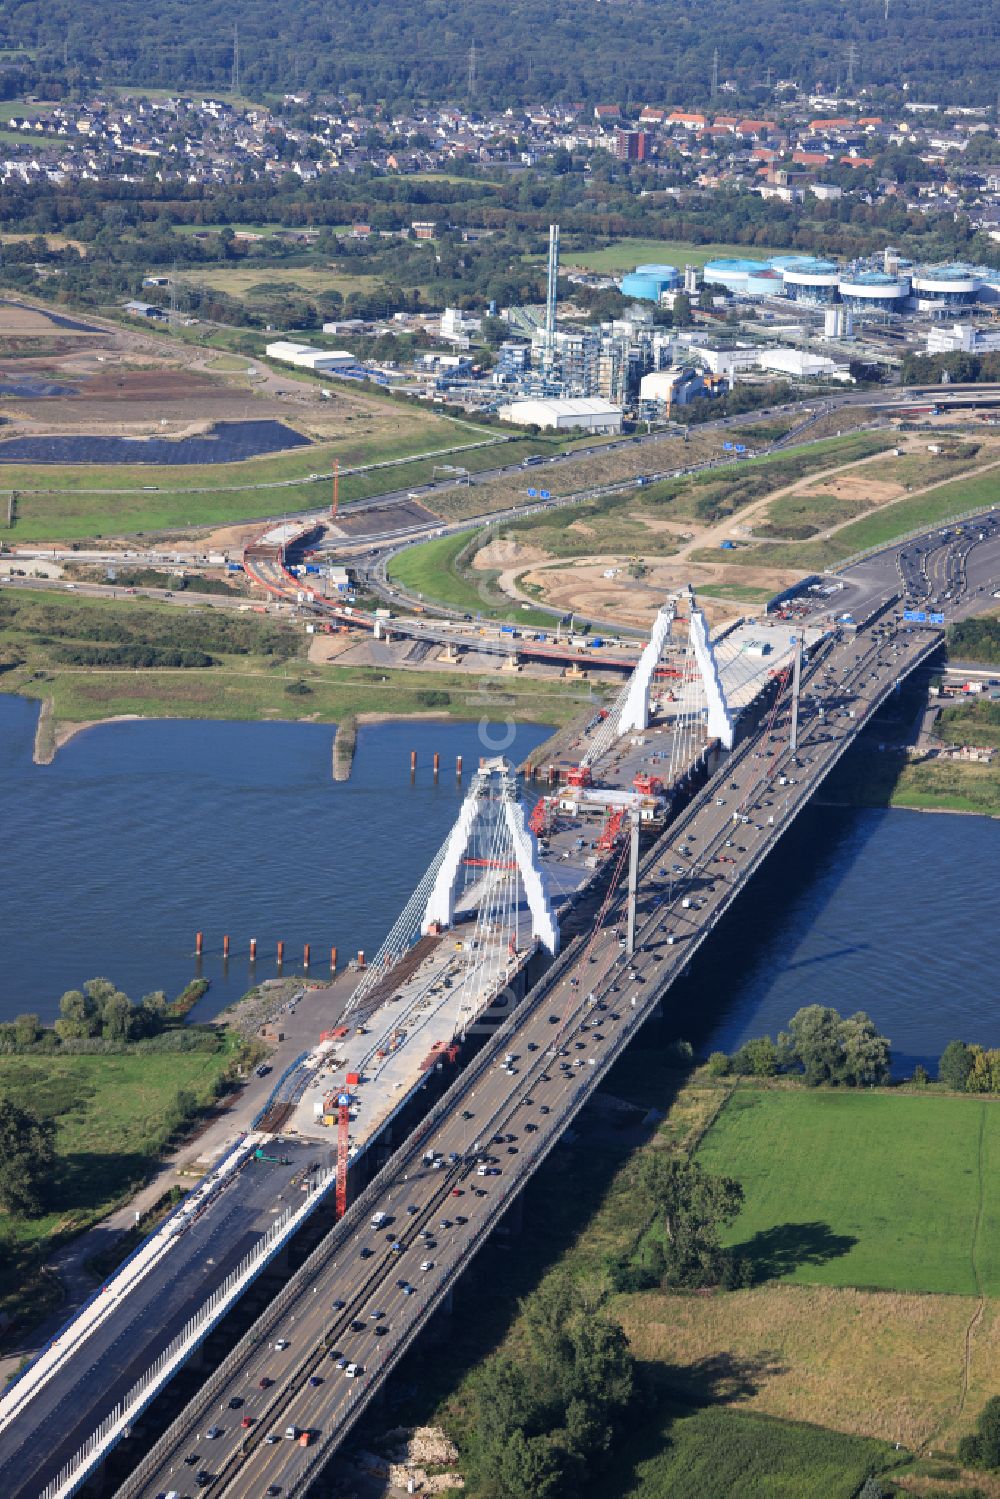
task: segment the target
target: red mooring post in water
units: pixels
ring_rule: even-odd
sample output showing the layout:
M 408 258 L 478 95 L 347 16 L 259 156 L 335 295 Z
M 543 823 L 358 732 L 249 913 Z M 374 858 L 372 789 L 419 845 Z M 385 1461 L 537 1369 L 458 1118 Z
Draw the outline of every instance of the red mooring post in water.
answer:
M 223 958 L 228 959 L 230 952 L 230 936 L 226 933 L 223 937 Z
M 337 946 L 331 946 L 330 953 L 330 964 L 331 972 L 335 972 L 337 965 Z
M 416 750 L 412 750 L 410 757 L 410 767 L 411 777 L 415 775 L 417 767 L 417 754 Z
M 303 966 L 308 969 L 310 965 L 310 955 L 311 949 L 309 943 L 304 944 L 303 957 Z
M 282 939 L 277 942 L 277 963 L 279 967 L 283 964 L 284 956 L 284 943 Z
M 197 957 L 201 957 L 203 953 L 203 946 L 204 940 L 202 931 L 196 931 L 196 938 L 195 949 Z
M 463 760 L 462 755 L 458 755 L 456 759 L 456 779 L 462 779 L 462 772 Z
M 358 950 L 357 963 L 358 968 L 365 968 L 365 957 L 364 950 Z
M 257 954 L 257 939 L 254 937 L 250 939 L 249 948 L 250 962 L 256 962 Z

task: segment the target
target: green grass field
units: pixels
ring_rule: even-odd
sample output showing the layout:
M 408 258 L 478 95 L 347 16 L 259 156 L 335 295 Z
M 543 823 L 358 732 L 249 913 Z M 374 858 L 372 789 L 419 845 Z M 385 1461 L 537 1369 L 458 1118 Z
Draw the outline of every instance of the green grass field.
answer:
M 341 272 L 334 266 L 283 266 L 262 262 L 253 262 L 249 265 L 238 263 L 185 270 L 178 273 L 178 280 L 201 287 L 208 287 L 236 298 L 253 297 L 255 287 L 279 288 L 286 292 L 300 292 L 307 296 L 335 290 L 343 294 L 368 291 L 380 283 L 376 274 Z
M 1000 469 L 945 484 L 926 493 L 886 505 L 846 526 L 826 540 L 777 546 L 764 543 L 742 547 L 726 556 L 726 565 L 747 566 L 770 566 L 787 569 L 818 570 L 836 566 L 855 553 L 889 544 L 898 537 L 946 523 L 963 514 L 997 505 L 1000 494 Z M 694 552 L 692 560 L 719 562 L 718 553 L 709 550 Z
M 480 719 L 486 702 L 481 672 L 406 671 L 309 663 L 304 654 L 309 639 L 292 625 L 254 616 L 183 610 L 137 598 L 113 600 L 27 589 L 0 602 L 0 649 L 14 664 L 0 676 L 1 690 L 51 700 L 56 721 L 79 723 L 130 713 L 150 717 L 308 720 L 335 723 L 352 713 L 377 712 L 401 716 L 433 710 L 442 717 Z M 551 724 L 564 723 L 589 698 L 586 684 L 504 675 L 495 682 L 495 716 Z M 65 664 L 88 660 L 87 651 L 112 638 L 159 648 L 183 648 L 198 640 L 215 665 L 192 667 Z
M 211 1101 L 213 1085 L 232 1059 L 232 1047 L 220 1043 L 217 1049 L 179 1053 L 55 1056 L 15 1055 L 0 1057 L 0 1094 L 56 1123 L 57 1158 L 50 1210 L 37 1219 L 3 1217 L 0 1239 L 4 1251 L 0 1265 L 0 1309 L 14 1315 L 45 1301 L 45 1289 L 38 1281 L 40 1266 L 63 1239 L 96 1221 L 147 1179 L 170 1134 L 168 1114 L 181 1090 L 191 1091 L 201 1105 Z
M 733 1410 L 707 1408 L 695 1411 L 679 1406 L 668 1405 L 622 1447 L 618 1473 L 586 1488 L 587 1499 L 711 1499 L 737 1495 L 741 1499 L 852 1499 L 869 1474 L 886 1470 L 896 1456 L 888 1444 Z
M 0 516 L 6 521 L 6 494 L 17 489 L 17 521 L 10 531 L 0 524 L 0 540 L 15 542 L 80 538 L 223 524 L 317 508 L 328 503 L 333 459 L 343 468 L 369 466 L 340 478 L 340 499 L 343 505 L 391 490 L 419 486 L 431 480 L 436 465 L 452 463 L 476 472 L 517 458 L 537 449 L 528 439 L 508 445 L 477 446 L 493 435 L 425 413 L 415 423 L 406 409 L 398 425 L 379 414 L 373 429 L 277 454 L 236 463 L 184 465 L 5 465 L 0 468 Z M 391 460 L 408 460 L 381 467 Z
M 928 1292 L 1000 1295 L 1000 1199 L 995 1168 L 1000 1164 L 1000 1105 L 974 1098 L 902 1095 L 875 1091 L 774 1090 L 738 1088 L 707 1135 L 697 1158 L 709 1170 L 734 1176 L 745 1186 L 745 1209 L 727 1237 L 769 1277 L 805 1283 Z
M 489 583 L 494 574 L 482 571 L 482 588 L 456 569 L 456 558 L 470 544 L 471 532 L 460 532 L 410 547 L 393 559 L 388 568 L 389 578 L 410 592 L 470 615 L 515 620 L 527 625 L 552 628 L 555 622 L 554 617 L 539 610 L 523 609 L 513 601 L 500 601 L 492 597 Z
M 773 255 L 791 253 L 786 249 L 717 243 L 698 245 L 689 242 L 640 238 L 625 238 L 606 248 L 593 251 L 564 251 L 563 260 L 566 266 L 580 266 L 596 272 L 630 271 L 640 263 L 665 263 L 682 267 L 688 264 L 701 268 L 709 261 L 724 258 L 744 258 L 764 260 Z

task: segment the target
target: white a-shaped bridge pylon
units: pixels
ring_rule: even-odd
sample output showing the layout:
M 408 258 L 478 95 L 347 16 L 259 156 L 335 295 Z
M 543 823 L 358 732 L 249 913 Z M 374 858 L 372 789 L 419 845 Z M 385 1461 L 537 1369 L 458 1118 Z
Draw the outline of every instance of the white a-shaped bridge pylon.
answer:
M 674 618 L 674 609 L 669 603 L 659 610 L 653 625 L 649 641 L 644 649 L 628 683 L 616 726 L 618 736 L 631 732 L 643 732 L 649 725 L 649 701 L 654 672 L 666 643 L 669 639 Z
M 701 610 L 693 607 L 693 600 L 690 615 L 689 636 L 704 688 L 707 701 L 707 733 L 710 738 L 718 738 L 726 749 L 732 749 L 734 740 L 734 728 L 733 717 L 728 706 L 723 688 L 718 664 L 704 615 Z
M 491 863 L 511 863 L 520 875 L 530 911 L 533 935 L 554 955 L 559 949 L 559 930 L 542 879 L 536 841 L 528 825 L 508 763 L 503 758 L 486 763 L 477 774 L 464 801 L 458 818 L 444 846 L 423 915 L 421 930 L 426 933 L 434 923 L 449 927 L 454 923 L 456 896 L 465 858 L 473 842 L 476 827 L 491 797 L 492 775 L 499 776 L 500 811 L 503 827 L 502 845 L 505 855 L 505 860 L 491 859 Z M 500 847 L 494 837 L 494 848 Z
M 613 719 L 608 738 L 634 732 L 644 732 L 650 725 L 650 697 L 654 674 L 664 648 L 670 637 L 674 614 L 673 605 L 667 604 L 658 611 L 649 640 L 622 695 L 621 705 Z M 690 643 L 707 704 L 707 732 L 710 738 L 717 737 L 727 750 L 732 748 L 734 735 L 733 720 L 723 688 L 719 667 L 703 613 L 695 607 L 693 596 L 689 596 L 690 627 L 689 632 Z M 609 747 L 602 743 L 601 751 Z

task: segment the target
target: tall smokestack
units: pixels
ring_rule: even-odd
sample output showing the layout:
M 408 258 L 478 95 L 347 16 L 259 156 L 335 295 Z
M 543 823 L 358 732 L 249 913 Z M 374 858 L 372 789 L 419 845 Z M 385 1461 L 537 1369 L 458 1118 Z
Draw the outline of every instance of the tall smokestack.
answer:
M 556 317 L 557 289 L 559 254 L 559 224 L 550 224 L 546 312 L 546 344 L 551 350 L 554 340 Z

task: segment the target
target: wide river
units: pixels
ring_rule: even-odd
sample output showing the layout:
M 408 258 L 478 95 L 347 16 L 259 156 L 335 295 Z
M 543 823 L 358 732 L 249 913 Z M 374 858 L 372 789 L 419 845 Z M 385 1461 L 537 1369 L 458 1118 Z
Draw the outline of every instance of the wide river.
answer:
M 213 985 L 196 1016 L 214 1014 L 256 980 L 275 974 L 275 942 L 284 939 L 287 966 L 298 965 L 305 941 L 312 945 L 314 977 L 328 973 L 329 947 L 337 944 L 341 963 L 359 948 L 373 954 L 452 823 L 461 795 L 454 772 L 456 754 L 464 755 L 465 787 L 483 752 L 477 726 L 424 721 L 363 727 L 350 782 L 331 780 L 331 726 L 172 721 L 104 725 L 73 738 L 47 767 L 31 761 L 37 706 L 19 698 L 0 696 L 0 825 L 2 829 L 0 1019 L 28 1009 L 54 1019 L 61 993 L 100 973 L 137 998 L 155 987 L 174 995 L 195 972 L 194 933 L 205 932 L 203 971 Z M 831 1004 L 846 1013 L 865 1008 L 891 1039 L 898 1068 L 933 1060 L 952 1036 L 1000 1045 L 992 934 L 1000 925 L 1000 820 L 816 807 L 800 818 L 667 1001 L 668 1024 L 700 1048 L 733 1048 L 747 1036 L 777 1032 L 803 1003 Z M 522 725 L 509 754 L 519 759 L 545 737 L 545 729 Z M 222 933 L 232 935 L 232 959 L 221 962 Z M 440 782 L 431 781 L 433 751 L 443 757 Z M 410 749 L 418 751 L 417 781 L 409 780 Z M 247 943 L 258 938 L 258 963 L 251 969 Z

